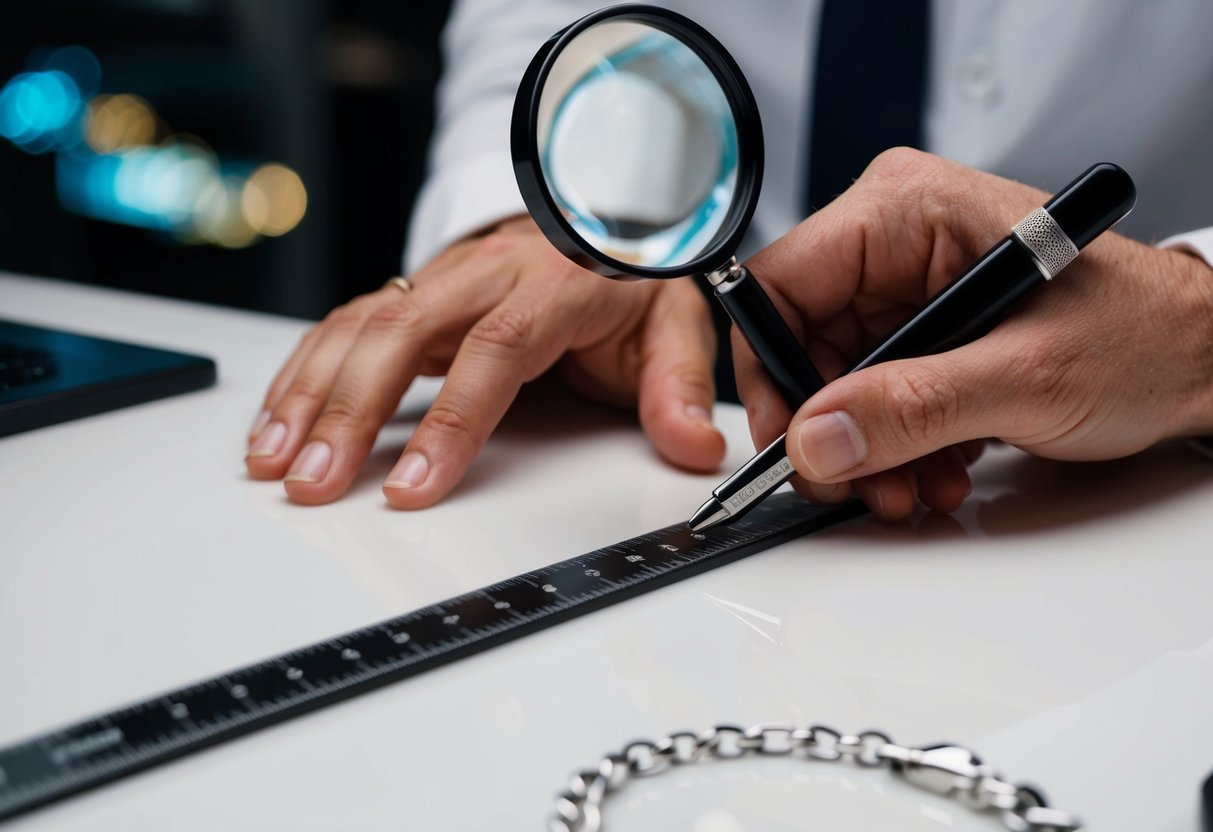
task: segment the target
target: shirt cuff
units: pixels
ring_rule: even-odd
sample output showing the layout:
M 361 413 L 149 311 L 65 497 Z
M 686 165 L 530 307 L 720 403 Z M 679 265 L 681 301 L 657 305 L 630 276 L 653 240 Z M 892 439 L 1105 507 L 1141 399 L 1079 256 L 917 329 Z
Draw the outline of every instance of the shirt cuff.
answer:
M 1169 248 L 1181 250 L 1200 257 L 1211 266 L 1213 266 L 1213 227 L 1178 234 L 1163 240 L 1156 245 L 1160 248 Z
M 1157 244 L 1161 248 L 1171 248 L 1181 250 L 1200 257 L 1209 265 L 1213 267 L 1213 227 L 1171 236 Z M 1202 437 L 1189 440 L 1189 446 L 1213 460 L 1213 437 Z
M 512 159 L 508 152 L 482 154 L 466 159 L 433 174 L 423 188 L 414 208 L 404 260 L 405 274 L 413 273 L 458 239 L 496 222 L 527 212 L 513 173 Z

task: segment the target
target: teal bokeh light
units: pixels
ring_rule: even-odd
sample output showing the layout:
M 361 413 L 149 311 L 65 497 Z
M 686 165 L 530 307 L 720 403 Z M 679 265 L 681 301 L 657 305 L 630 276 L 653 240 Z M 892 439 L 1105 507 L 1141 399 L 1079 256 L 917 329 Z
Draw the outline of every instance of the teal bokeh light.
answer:
M 178 143 L 164 146 L 132 148 L 111 154 L 96 154 L 84 148 L 59 155 L 56 167 L 57 190 L 61 202 L 68 210 L 81 215 L 154 230 L 188 234 L 197 219 L 198 206 L 204 201 L 209 191 L 222 190 L 222 171 L 213 155 L 199 148 Z

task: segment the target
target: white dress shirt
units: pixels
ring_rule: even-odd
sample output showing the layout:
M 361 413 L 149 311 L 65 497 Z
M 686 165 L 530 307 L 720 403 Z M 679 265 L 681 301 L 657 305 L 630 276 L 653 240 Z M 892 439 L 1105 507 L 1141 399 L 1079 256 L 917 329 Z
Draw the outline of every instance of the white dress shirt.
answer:
M 1213 261 L 1213 4 L 1208 0 L 935 0 L 932 7 L 931 46 L 924 137 L 928 151 L 1054 192 L 1095 161 L 1118 162 L 1132 175 L 1140 190 L 1136 209 L 1117 229 L 1142 241 L 1182 245 Z M 460 0 L 443 36 L 447 70 L 439 88 L 438 125 L 432 146 L 429 176 L 419 196 L 410 230 L 406 266 L 412 272 L 458 238 L 505 217 L 525 212 L 513 175 L 509 147 L 509 122 L 518 80 L 539 46 L 556 31 L 606 3 L 601 0 Z M 818 1 L 660 2 L 705 26 L 731 51 L 752 86 L 763 120 L 766 156 L 763 190 L 743 255 L 777 238 L 801 220 Z

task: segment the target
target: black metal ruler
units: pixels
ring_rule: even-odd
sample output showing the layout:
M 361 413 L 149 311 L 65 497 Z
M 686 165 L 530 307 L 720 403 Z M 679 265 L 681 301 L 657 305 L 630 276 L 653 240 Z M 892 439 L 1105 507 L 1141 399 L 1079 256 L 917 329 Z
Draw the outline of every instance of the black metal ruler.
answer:
M 790 539 L 860 515 L 866 511 L 859 502 L 827 507 L 810 505 L 792 494 L 776 495 L 735 524 L 699 534 L 679 524 L 526 573 L 422 609 L 190 685 L 0 749 L 0 820 L 166 761 L 424 671 L 705 570 L 739 559 Z

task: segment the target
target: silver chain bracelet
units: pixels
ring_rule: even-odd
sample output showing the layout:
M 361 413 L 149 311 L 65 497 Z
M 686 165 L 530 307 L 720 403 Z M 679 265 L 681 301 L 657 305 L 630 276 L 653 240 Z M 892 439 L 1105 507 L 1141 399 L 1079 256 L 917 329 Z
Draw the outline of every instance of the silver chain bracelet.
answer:
M 1012 832 L 1075 832 L 1083 827 L 1080 819 L 1070 813 L 1048 807 L 1044 793 L 1031 785 L 1011 783 L 966 748 L 952 745 L 908 747 L 895 744 L 886 734 L 873 730 L 850 736 L 820 724 L 803 729 L 784 724 L 767 723 L 745 728 L 733 725 L 719 725 L 701 734 L 675 731 L 659 741 L 640 740 L 631 742 L 619 752 L 605 755 L 596 768 L 574 774 L 567 790 L 558 796 L 557 812 L 548 825 L 549 832 L 597 832 L 603 828 L 602 804 L 606 796 L 619 790 L 632 778 L 658 774 L 672 767 L 699 762 L 705 758 L 734 759 L 752 755 L 785 756 L 800 753 L 807 760 L 850 763 L 865 768 L 889 768 L 911 784 L 941 795 L 953 797 L 977 811 L 1000 811 L 1004 827 Z

